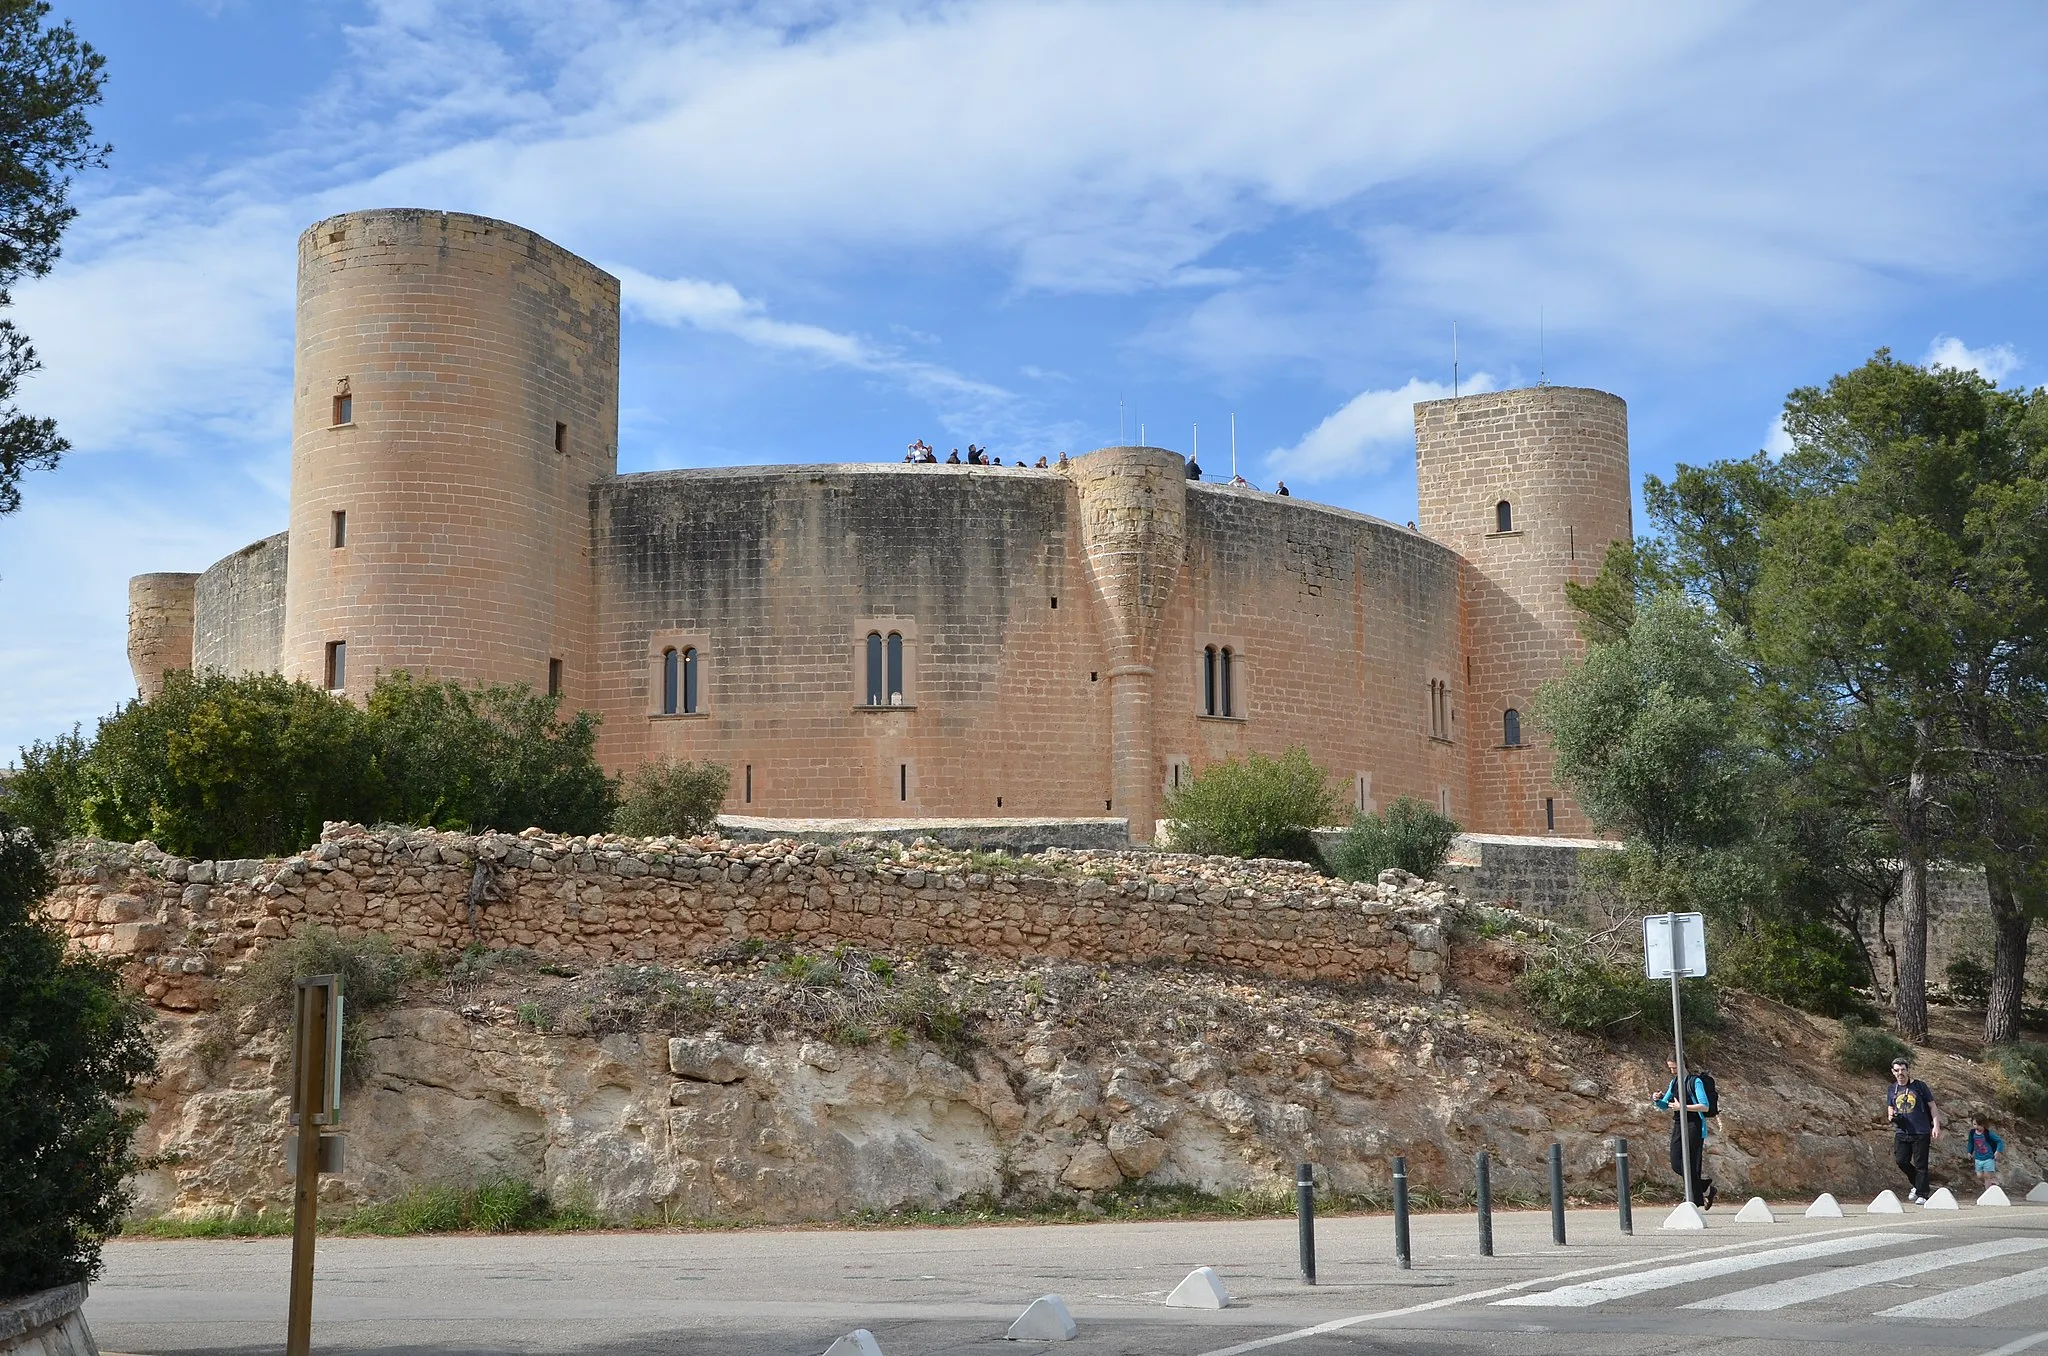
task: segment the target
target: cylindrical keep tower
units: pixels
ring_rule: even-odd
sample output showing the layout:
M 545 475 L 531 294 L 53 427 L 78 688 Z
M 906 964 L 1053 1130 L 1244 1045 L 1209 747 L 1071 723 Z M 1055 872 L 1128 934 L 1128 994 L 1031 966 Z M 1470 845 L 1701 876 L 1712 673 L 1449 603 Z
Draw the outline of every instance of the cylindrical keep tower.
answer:
M 1471 828 L 1491 832 L 1587 834 L 1592 827 L 1553 779 L 1551 755 L 1529 718 L 1535 690 L 1584 651 L 1575 613 L 1564 594 L 1566 581 L 1588 582 L 1599 573 L 1608 543 L 1633 537 L 1626 403 L 1614 395 L 1591 389 L 1541 386 L 1422 403 L 1415 406 L 1421 531 L 1458 551 L 1463 560 L 1466 733 L 1471 785 Z
M 167 671 L 192 668 L 196 586 L 200 576 L 193 573 L 151 573 L 130 577 L 127 654 L 140 694 L 146 698 L 159 694 Z
M 1071 463 L 1081 511 L 1081 531 L 1090 577 L 1102 605 L 1109 664 L 1113 810 L 1127 818 L 1132 841 L 1150 844 L 1154 833 L 1160 775 L 1156 765 L 1153 699 L 1157 644 L 1186 554 L 1186 461 L 1169 450 L 1145 447 L 1118 447 L 1095 451 Z
M 380 673 L 402 669 L 438 678 L 560 686 L 572 703 L 590 691 L 589 487 L 616 470 L 619 296 L 617 279 L 524 228 L 466 214 L 400 209 L 349 213 L 319 222 L 300 236 L 289 558 L 282 663 L 285 674 L 364 695 Z

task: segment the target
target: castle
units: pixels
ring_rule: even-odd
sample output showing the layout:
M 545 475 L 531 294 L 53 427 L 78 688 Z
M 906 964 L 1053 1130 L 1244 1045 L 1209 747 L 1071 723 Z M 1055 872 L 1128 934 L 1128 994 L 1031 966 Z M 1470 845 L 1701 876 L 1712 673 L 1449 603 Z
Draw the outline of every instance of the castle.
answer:
M 1419 531 L 1298 499 L 1186 479 L 1184 458 L 1160 447 L 1105 447 L 1053 469 L 852 463 L 617 474 L 618 280 L 526 229 L 477 216 L 381 209 L 321 220 L 299 238 L 289 527 L 197 573 L 147 573 L 130 581 L 129 660 L 145 695 L 172 669 L 274 670 L 361 698 L 383 671 L 534 686 L 603 716 L 598 754 L 615 771 L 658 757 L 716 760 L 733 770 L 730 812 L 781 817 L 1125 818 L 1134 841 L 1151 841 L 1161 796 L 1216 760 L 1301 744 L 1369 810 L 1405 794 L 1437 806 L 1476 832 L 1586 834 L 1526 716 L 1536 689 L 1579 650 L 1563 584 L 1597 573 L 1607 544 L 1632 535 L 1625 403 L 1602 391 L 1544 386 L 1418 404 Z

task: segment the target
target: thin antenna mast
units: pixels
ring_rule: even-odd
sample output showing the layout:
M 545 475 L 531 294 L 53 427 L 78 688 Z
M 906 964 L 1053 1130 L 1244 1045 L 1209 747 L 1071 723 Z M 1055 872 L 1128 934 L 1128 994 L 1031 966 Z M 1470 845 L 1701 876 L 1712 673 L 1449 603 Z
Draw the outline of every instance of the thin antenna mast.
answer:
M 1547 385 L 1547 352 L 1546 337 L 1543 306 L 1539 305 L 1539 386 Z
M 1119 446 L 1127 443 L 1124 400 L 1119 396 Z
M 1459 372 L 1458 367 L 1459 361 L 1457 327 L 1454 320 L 1452 324 L 1453 352 L 1453 391 L 1454 399 L 1459 393 Z
M 1139 446 L 1146 446 L 1145 426 L 1141 420 L 1141 426 Z
M 1233 481 L 1237 475 L 1237 443 L 1235 429 L 1235 417 L 1233 412 L 1230 416 L 1231 442 L 1231 469 Z
M 1191 460 L 1199 463 L 1199 425 L 1196 421 L 1192 426 L 1193 432 L 1191 450 Z

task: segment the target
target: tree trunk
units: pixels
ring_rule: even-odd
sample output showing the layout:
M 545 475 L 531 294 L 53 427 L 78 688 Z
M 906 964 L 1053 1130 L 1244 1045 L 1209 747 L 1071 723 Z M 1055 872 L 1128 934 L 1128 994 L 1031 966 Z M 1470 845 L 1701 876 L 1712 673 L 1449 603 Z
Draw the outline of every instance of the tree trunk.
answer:
M 1994 950 L 1993 971 L 1986 1012 L 1984 1040 L 1988 1046 L 2014 1042 L 2019 1036 L 2019 1015 L 2023 1000 L 2031 920 L 2015 898 L 2010 885 L 1996 873 L 1987 873 L 1987 884 L 1994 927 Z
M 1927 866 L 1920 843 L 1911 843 L 1907 848 L 1901 900 L 1901 942 L 1897 985 L 1894 997 L 1895 1015 L 1900 1034 L 1915 1043 L 1925 1044 L 1929 1035 L 1926 996 L 1926 968 L 1928 925 Z
M 1926 748 L 1930 738 L 1930 724 L 1924 719 L 1916 722 L 1916 753 L 1907 784 L 1901 838 L 1904 862 L 1901 896 L 1902 945 L 1894 1007 L 1899 1033 L 1915 1043 L 1924 1044 L 1929 1036 L 1926 996 L 1926 963 L 1928 928 L 1928 808 L 1931 792 L 1926 765 Z

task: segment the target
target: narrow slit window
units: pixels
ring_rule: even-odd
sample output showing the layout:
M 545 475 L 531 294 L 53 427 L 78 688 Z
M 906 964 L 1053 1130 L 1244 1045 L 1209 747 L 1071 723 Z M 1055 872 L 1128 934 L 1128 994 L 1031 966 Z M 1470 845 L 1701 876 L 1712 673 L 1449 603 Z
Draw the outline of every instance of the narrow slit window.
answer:
M 1521 721 L 1519 713 L 1516 709 L 1510 708 L 1503 713 L 1503 745 L 1507 747 L 1518 747 L 1522 744 Z
M 899 801 L 907 803 L 907 764 L 899 764 Z
M 1546 818 L 1546 830 L 1554 832 L 1556 828 L 1555 800 L 1551 797 L 1546 797 L 1544 802 Z
M 1207 646 L 1204 652 L 1204 688 L 1203 711 L 1206 716 L 1213 716 L 1219 714 L 1217 692 L 1217 652 L 1215 646 Z
M 352 423 L 352 394 L 344 393 L 333 397 L 331 423 L 336 426 L 346 425 Z
M 1223 647 L 1219 654 L 1219 665 L 1220 714 L 1225 717 L 1234 717 L 1236 713 L 1233 688 L 1233 651 L 1228 647 Z
M 699 655 L 696 647 L 689 647 L 682 650 L 681 663 L 681 710 L 683 714 L 697 714 L 699 707 Z
M 1496 527 L 1496 533 L 1508 533 L 1513 531 L 1513 513 L 1511 502 L 1506 499 L 1502 499 L 1495 505 Z
M 900 706 L 905 704 L 904 668 L 904 641 L 901 633 L 891 632 L 887 639 L 887 697 L 889 705 Z
M 327 643 L 325 668 L 326 688 L 330 691 L 340 691 L 346 687 L 347 641 L 339 640 Z
M 679 704 L 680 674 L 679 653 L 672 647 L 664 650 L 662 657 L 662 697 L 661 712 L 665 715 L 678 714 Z
M 554 426 L 554 451 L 559 454 L 566 454 L 568 450 L 568 425 L 564 422 L 557 421 Z
M 347 516 L 344 510 L 332 511 L 331 518 L 332 537 L 331 544 L 334 549 L 344 548 L 347 544 Z
M 550 697 L 562 696 L 564 664 L 560 658 L 550 658 L 548 662 L 547 692 Z
M 878 631 L 869 633 L 866 640 L 865 694 L 864 704 L 870 707 L 881 707 L 885 701 L 884 644 L 882 635 Z
M 744 769 L 744 803 L 751 804 L 753 797 L 753 783 L 752 768 L 749 763 Z

